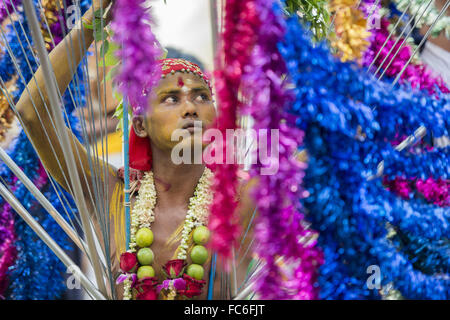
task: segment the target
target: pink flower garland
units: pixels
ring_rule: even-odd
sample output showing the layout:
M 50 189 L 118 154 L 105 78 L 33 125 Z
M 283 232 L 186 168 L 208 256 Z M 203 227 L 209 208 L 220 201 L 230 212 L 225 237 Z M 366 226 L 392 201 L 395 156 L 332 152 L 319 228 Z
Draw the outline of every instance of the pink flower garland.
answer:
M 247 100 L 246 109 L 255 120 L 254 128 L 259 134 L 266 129 L 270 138 L 273 128 L 279 133 L 279 141 L 274 142 L 279 146 L 278 160 L 274 154 L 270 155 L 271 161 L 267 163 L 258 162 L 250 171 L 252 179 L 258 177 L 258 183 L 253 195 L 257 204 L 258 216 L 255 228 L 255 240 L 259 245 L 256 250 L 257 255 L 266 263 L 264 273 L 257 279 L 256 289 L 262 299 L 318 299 L 318 288 L 314 286 L 318 275 L 317 269 L 323 262 L 323 255 L 320 249 L 315 248 L 317 234 L 305 227 L 304 215 L 300 211 L 299 198 L 306 195 L 301 185 L 306 165 L 295 158 L 294 154 L 303 139 L 303 132 L 295 128 L 289 116 L 284 110 L 293 99 L 287 90 L 283 78 L 287 71 L 285 63 L 277 48 L 277 43 L 284 38 L 284 22 L 281 12 L 273 9 L 276 4 L 275 0 L 257 0 L 256 9 L 260 21 L 265 21 L 258 30 L 258 41 L 253 51 L 250 63 L 245 67 L 244 76 L 243 94 Z M 268 169 L 278 161 L 278 171 L 264 174 L 263 169 Z M 286 268 L 282 268 L 275 262 L 278 256 L 283 256 Z M 267 150 L 272 150 L 270 144 L 272 140 L 268 138 Z M 285 271 L 289 268 L 293 268 L 292 275 Z
M 148 109 L 149 96 L 144 94 L 144 89 L 148 89 L 154 87 L 160 79 L 160 68 L 157 62 L 161 52 L 157 45 L 157 41 L 151 29 L 151 17 L 144 7 L 145 0 L 117 0 L 114 9 L 114 16 L 111 27 L 114 32 L 113 40 L 122 47 L 116 51 L 117 57 L 121 59 L 122 64 L 119 72 L 114 80 L 122 94 L 127 98 L 135 113 L 143 113 Z
M 255 0 L 231 0 L 226 2 L 224 10 L 224 31 L 222 35 L 222 50 L 217 58 L 217 69 L 214 74 L 219 108 L 218 116 L 216 120 L 216 126 L 226 138 L 226 129 L 236 129 L 237 113 L 242 103 L 238 100 L 238 94 L 242 73 L 249 59 L 254 44 L 256 31 L 260 24 L 255 14 Z M 237 205 L 236 199 L 238 182 L 236 161 L 230 164 L 223 160 L 224 164 L 211 166 L 215 172 L 212 188 L 214 196 L 210 209 L 209 227 L 212 231 L 211 248 L 217 251 L 220 257 L 227 259 L 231 256 L 231 250 L 235 245 L 239 230 L 238 226 L 239 220 L 235 213 Z M 227 139 L 219 152 L 222 156 L 226 155 L 227 145 L 234 147 L 234 141 Z M 225 269 L 229 266 L 225 264 Z
M 406 68 L 400 78 L 402 83 L 409 83 L 415 88 L 425 89 L 431 94 L 435 93 L 435 85 L 444 93 L 450 93 L 450 91 L 446 86 L 440 77 L 433 77 L 429 69 L 422 64 L 416 64 L 410 63 Z M 388 19 L 382 19 L 379 29 L 374 29 L 370 38 L 371 45 L 365 53 L 363 59 L 363 66 L 369 66 L 385 42 L 389 35 L 388 27 L 390 23 Z M 412 54 L 412 49 L 409 45 L 405 44 L 400 50 L 388 68 L 385 74 L 390 77 L 394 77 L 398 75 L 408 61 Z M 390 50 L 394 45 L 396 38 L 392 36 L 375 61 L 374 67 L 378 68 L 387 56 Z M 402 38 L 396 45 L 384 63 L 382 69 L 386 68 L 403 42 Z
M 8 269 L 15 261 L 17 252 L 14 245 L 16 238 L 14 227 L 14 219 L 11 207 L 6 201 L 3 206 L 2 211 L 0 217 L 0 233 L 4 234 L 0 237 L 4 239 L 0 247 L 0 299 L 4 299 L 3 295 L 5 291 L 8 286 L 8 278 L 7 273 Z
M 404 199 L 409 199 L 413 194 L 414 190 L 427 201 L 442 207 L 446 207 L 450 206 L 450 183 L 448 180 L 438 179 L 435 180 L 431 178 L 425 180 L 419 179 L 397 177 L 393 180 L 384 179 L 384 182 L 388 189 L 395 193 Z

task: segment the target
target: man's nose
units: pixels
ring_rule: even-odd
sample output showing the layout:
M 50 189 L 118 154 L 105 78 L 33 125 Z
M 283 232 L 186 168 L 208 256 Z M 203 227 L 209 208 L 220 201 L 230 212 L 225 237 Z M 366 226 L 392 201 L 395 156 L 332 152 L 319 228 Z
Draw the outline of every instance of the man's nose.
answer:
M 193 117 L 198 117 L 196 107 L 192 102 L 188 101 L 187 100 L 184 104 L 183 108 L 182 115 L 184 118 Z

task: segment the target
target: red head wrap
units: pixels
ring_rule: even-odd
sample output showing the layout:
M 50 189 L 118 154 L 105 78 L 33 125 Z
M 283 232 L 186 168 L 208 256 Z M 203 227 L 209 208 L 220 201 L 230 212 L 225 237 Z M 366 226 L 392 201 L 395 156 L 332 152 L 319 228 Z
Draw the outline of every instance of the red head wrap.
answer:
M 136 135 L 133 128 L 131 127 L 129 145 L 129 162 L 130 168 L 142 171 L 147 171 L 151 170 L 152 164 L 152 155 L 149 137 L 141 138 Z M 212 91 L 210 82 L 206 75 L 201 71 L 200 67 L 196 64 L 183 59 L 175 59 L 171 58 L 158 61 L 160 62 L 162 73 L 162 79 L 168 74 L 173 74 L 176 72 L 183 72 L 192 73 L 204 79 L 211 91 Z M 149 93 L 144 90 L 144 93 Z

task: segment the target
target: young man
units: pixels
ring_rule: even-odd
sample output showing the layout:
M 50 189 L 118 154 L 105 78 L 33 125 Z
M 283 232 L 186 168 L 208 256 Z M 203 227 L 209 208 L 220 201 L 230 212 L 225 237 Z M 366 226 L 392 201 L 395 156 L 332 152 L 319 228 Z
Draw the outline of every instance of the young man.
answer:
M 139 170 L 143 164 L 145 171 L 152 169 L 157 197 L 154 213 L 155 218 L 151 228 L 154 235 L 154 240 L 151 246 L 154 256 L 155 276 L 160 284 L 165 279 L 160 267 L 170 260 L 174 259 L 174 252 L 180 242 L 180 237 L 176 237 L 168 247 L 167 243 L 178 233 L 185 219 L 189 201 L 205 169 L 204 164 L 174 164 L 171 158 L 172 149 L 178 143 L 171 139 L 173 131 L 179 129 L 187 129 L 194 136 L 194 121 L 200 124 L 206 130 L 213 122 L 216 115 L 210 89 L 201 72 L 184 72 L 176 64 L 187 64 L 195 68 L 194 64 L 181 60 L 166 60 L 161 62 L 163 70 L 165 67 L 178 69 L 165 75 L 154 90 L 147 113 L 133 117 L 132 140 L 139 141 L 134 145 L 138 159 L 131 159 L 131 168 L 134 160 Z M 25 90 L 17 104 L 17 108 L 22 118 L 30 139 L 34 142 L 41 160 L 54 179 L 66 189 L 70 190 L 69 176 L 60 143 L 51 123 L 51 117 L 46 109 L 33 79 L 28 85 L 30 96 Z M 109 182 L 107 188 L 108 210 L 110 217 L 110 245 L 113 279 L 119 275 L 119 255 L 126 251 L 125 242 L 125 222 L 123 198 L 123 182 L 114 168 L 102 162 L 102 166 L 107 166 L 108 177 L 102 177 L 102 181 Z M 64 39 L 49 55 L 60 91 L 63 92 L 73 77 Z M 90 212 L 95 210 L 89 194 L 93 189 L 87 153 L 81 143 L 74 137 L 71 141 L 75 156 L 78 170 Z M 81 48 L 88 48 L 94 39 L 92 30 L 85 28 L 72 30 L 68 36 L 73 43 L 72 64 L 78 65 L 85 53 Z M 253 210 L 249 197 L 243 196 L 241 210 L 243 217 L 248 217 Z M 45 104 L 49 101 L 45 89 L 43 71 L 39 68 L 35 75 L 39 86 L 44 94 Z M 243 280 L 247 262 L 240 264 L 238 282 Z M 83 17 L 83 21 L 92 21 L 93 9 L 91 8 Z M 204 280 L 208 280 L 210 264 L 205 262 Z M 116 290 L 118 299 L 122 298 L 123 291 L 120 285 Z M 207 286 L 205 286 L 200 298 L 206 298 Z M 108 5 L 109 1 L 105 0 L 102 4 L 105 9 Z M 136 199 L 135 195 L 131 200 L 131 209 Z M 94 7 L 98 9 L 99 3 L 94 0 Z M 32 100 L 36 106 L 39 116 L 33 107 Z M 151 164 L 147 156 L 151 151 Z M 109 24 L 110 14 L 105 19 Z M 220 285 L 215 285 L 216 293 Z M 200 140 L 192 143 L 202 143 Z

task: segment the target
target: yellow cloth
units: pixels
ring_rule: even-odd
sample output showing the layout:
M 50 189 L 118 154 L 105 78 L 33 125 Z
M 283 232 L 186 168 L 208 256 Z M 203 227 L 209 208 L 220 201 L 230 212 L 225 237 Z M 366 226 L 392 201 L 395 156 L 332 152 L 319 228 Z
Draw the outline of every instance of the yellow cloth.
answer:
M 122 152 L 122 135 L 120 131 L 115 131 L 117 132 L 109 133 L 107 136 L 107 145 L 108 155 L 109 155 Z M 97 142 L 97 150 L 102 150 L 102 141 L 99 139 Z M 106 143 L 106 139 L 104 139 L 104 143 Z

